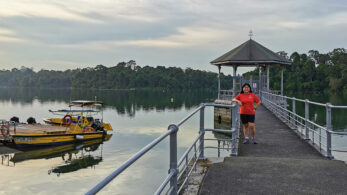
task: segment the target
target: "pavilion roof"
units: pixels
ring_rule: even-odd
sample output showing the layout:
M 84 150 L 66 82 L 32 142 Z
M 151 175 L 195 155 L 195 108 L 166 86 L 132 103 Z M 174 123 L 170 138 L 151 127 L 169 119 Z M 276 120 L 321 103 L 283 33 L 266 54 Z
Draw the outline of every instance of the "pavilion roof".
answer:
M 255 41 L 249 38 L 249 40 L 214 60 L 209 63 L 219 66 L 247 66 L 270 65 L 279 65 L 277 64 L 287 65 L 291 64 L 291 61 L 280 55 L 263 46 Z

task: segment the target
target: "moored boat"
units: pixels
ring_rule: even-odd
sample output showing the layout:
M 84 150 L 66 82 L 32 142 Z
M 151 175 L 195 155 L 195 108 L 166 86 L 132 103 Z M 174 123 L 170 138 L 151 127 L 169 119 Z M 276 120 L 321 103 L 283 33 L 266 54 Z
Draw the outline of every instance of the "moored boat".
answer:
M 13 141 L 18 147 L 31 146 L 54 145 L 60 145 L 82 141 L 96 139 L 100 139 L 107 135 L 107 131 L 112 131 L 112 126 L 108 123 L 104 123 L 101 114 L 101 119 L 95 118 L 87 114 L 93 113 L 97 113 L 100 111 L 91 109 L 87 109 L 87 107 L 98 106 L 102 106 L 102 102 L 92 101 L 73 101 L 69 103 L 70 108 L 73 106 L 78 107 L 76 106 L 82 107 L 78 111 L 70 109 L 69 114 L 74 113 L 80 113 L 75 115 L 74 116 L 76 121 L 77 122 L 73 123 L 74 118 L 70 115 L 66 114 L 63 118 L 51 118 L 51 121 L 57 121 L 61 120 L 61 122 L 56 125 L 52 124 L 53 123 L 42 125 L 44 124 L 20 124 L 15 126 L 17 133 L 12 136 Z M 65 112 L 55 111 L 56 112 L 64 113 Z
M 71 126 L 67 127 L 61 126 L 54 126 L 50 125 L 34 124 L 29 125 L 25 124 L 16 126 L 18 134 L 12 135 L 13 141 L 16 145 L 20 147 L 27 146 L 50 145 L 61 145 L 80 141 L 96 139 L 101 139 L 105 135 L 105 131 L 100 130 L 96 130 L 90 127 L 90 126 L 83 129 L 76 125 Z
M 72 125 L 78 125 L 81 127 L 89 126 L 98 123 L 102 125 L 103 129 L 107 131 L 111 131 L 112 129 L 111 125 L 108 123 L 104 123 L 102 118 L 103 114 L 102 109 L 103 103 L 99 101 L 95 101 L 80 100 L 76 101 L 71 101 L 69 104 L 69 109 L 63 109 L 54 111 L 50 110 L 49 111 L 54 114 L 57 115 L 61 115 L 61 117 L 44 118 L 43 121 L 48 124 L 59 125 L 69 126 Z M 101 120 L 94 117 L 96 114 L 100 113 L 101 111 Z

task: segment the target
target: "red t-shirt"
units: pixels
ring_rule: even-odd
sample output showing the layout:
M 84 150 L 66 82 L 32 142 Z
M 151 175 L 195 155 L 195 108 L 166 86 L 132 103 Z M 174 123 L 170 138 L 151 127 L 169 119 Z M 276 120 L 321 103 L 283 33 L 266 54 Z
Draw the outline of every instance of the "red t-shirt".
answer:
M 254 102 L 258 103 L 260 100 L 256 95 L 252 93 L 247 94 L 241 94 L 241 93 L 234 98 L 242 102 L 242 106 L 240 108 L 240 114 L 255 115 L 254 108 Z

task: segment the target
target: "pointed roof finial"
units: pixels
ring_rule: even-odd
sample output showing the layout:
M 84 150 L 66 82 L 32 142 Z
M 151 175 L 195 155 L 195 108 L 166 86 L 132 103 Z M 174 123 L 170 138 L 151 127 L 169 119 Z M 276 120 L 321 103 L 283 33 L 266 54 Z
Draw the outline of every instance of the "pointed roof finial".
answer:
M 253 36 L 253 33 L 251 29 L 249 32 L 249 35 L 248 35 L 250 38 L 251 40 Z

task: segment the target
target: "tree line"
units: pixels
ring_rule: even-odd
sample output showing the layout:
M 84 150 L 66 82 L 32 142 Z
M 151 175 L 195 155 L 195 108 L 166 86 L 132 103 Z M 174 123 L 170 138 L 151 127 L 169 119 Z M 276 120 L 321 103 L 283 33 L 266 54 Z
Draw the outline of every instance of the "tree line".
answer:
M 311 50 L 306 54 L 300 54 L 296 52 L 292 53 L 288 58 L 292 61 L 292 65 L 287 65 L 284 69 L 284 92 L 299 92 L 303 93 L 307 92 L 322 93 L 327 93 L 331 92 L 336 93 L 342 92 L 347 93 L 347 51 L 343 48 L 337 48 L 330 52 L 324 53 L 320 53 L 316 50 Z M 281 72 L 281 67 L 276 66 L 270 68 L 270 88 L 274 90 L 280 90 Z M 259 69 L 245 73 L 244 75 L 247 79 L 251 75 L 257 78 Z M 264 74 L 266 70 L 262 70 Z
M 50 70 L 41 70 L 36 72 L 31 68 L 23 67 L 19 69 L 15 68 L 8 70 L 0 70 L 0 87 L 23 87 L 46 88 L 82 88 L 105 89 L 154 89 L 177 90 L 208 89 L 217 90 L 217 74 L 212 72 L 206 71 L 196 70 L 189 68 L 184 69 L 177 67 L 168 67 L 160 66 L 154 67 L 148 66 L 140 67 L 133 59 L 128 62 L 120 62 L 116 66 L 108 67 L 102 65 L 98 65 L 94 67 L 70 69 L 64 71 Z M 284 88 L 286 92 L 339 92 L 347 92 L 347 51 L 343 48 L 337 48 L 330 52 L 326 53 L 320 53 L 315 50 L 311 50 L 306 54 L 292 53 L 289 57 L 293 64 L 284 67 Z M 270 67 L 270 83 L 271 89 L 280 90 L 281 67 Z M 232 76 L 221 73 L 221 89 L 229 89 L 232 87 Z M 243 74 L 247 78 L 251 75 L 258 76 L 258 69 Z M 280 55 L 286 55 L 283 51 Z
M 42 70 L 35 72 L 32 68 L 22 67 L 20 69 L 14 68 L 10 70 L 0 70 L 0 87 L 24 87 L 47 88 L 82 88 L 105 89 L 147 89 L 182 90 L 205 89 L 217 89 L 217 74 L 212 72 L 191 69 L 191 68 L 184 69 L 177 67 L 169 67 L 159 66 L 155 67 L 147 66 L 139 67 L 133 59 L 128 62 L 121 62 L 112 67 L 107 67 L 103 65 L 98 65 L 94 67 L 61 71 L 51 70 Z M 229 87 L 229 84 L 232 83 L 232 76 L 221 74 L 221 85 L 225 87 Z

